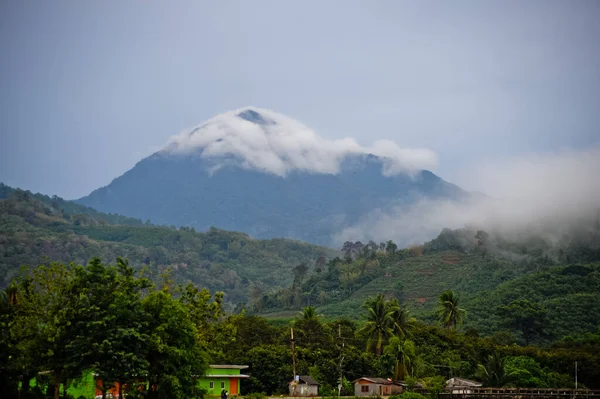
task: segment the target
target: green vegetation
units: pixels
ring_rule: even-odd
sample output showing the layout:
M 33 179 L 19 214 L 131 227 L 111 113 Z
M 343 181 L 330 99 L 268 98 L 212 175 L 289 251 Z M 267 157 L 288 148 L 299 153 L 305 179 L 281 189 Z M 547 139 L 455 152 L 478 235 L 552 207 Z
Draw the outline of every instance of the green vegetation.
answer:
M 213 228 L 207 233 L 197 233 L 191 228 L 160 227 L 116 215 L 107 215 L 56 197 L 49 197 L 20 190 L 14 190 L 0 183 L 0 287 L 6 286 L 17 273 L 21 265 L 42 263 L 49 259 L 61 262 L 74 262 L 84 264 L 96 256 L 109 262 L 120 256 L 127 258 L 132 266 L 138 270 L 144 268 L 151 278 L 155 279 L 168 272 L 178 281 L 183 283 L 192 282 L 215 291 L 224 291 L 226 305 L 231 309 L 239 304 L 248 302 L 249 294 L 259 298 L 269 289 L 288 285 L 292 280 L 290 271 L 297 265 L 313 265 L 316 260 L 329 258 L 336 253 L 329 249 L 296 241 L 283 239 L 255 240 L 244 234 L 224 231 Z
M 600 325 L 600 225 L 584 226 L 585 235 L 569 229 L 558 245 L 541 240 L 528 239 L 531 246 L 520 246 L 506 239 L 475 229 L 445 230 L 435 239 L 423 245 L 400 250 L 391 242 L 377 244 L 371 241 L 367 244 L 346 242 L 342 248 L 343 258 L 335 258 L 321 266 L 316 267 L 312 274 L 297 269 L 293 283 L 289 287 L 273 291 L 268 295 L 259 298 L 259 302 L 251 302 L 251 309 L 271 317 L 286 317 L 284 310 L 297 309 L 301 306 L 312 305 L 321 313 L 330 318 L 340 317 L 361 320 L 356 310 L 366 301 L 381 295 L 380 306 L 369 306 L 381 321 L 369 320 L 383 338 L 388 334 L 383 328 L 383 318 L 389 317 L 383 309 L 384 298 L 397 300 L 404 304 L 404 309 L 420 319 L 431 323 L 440 322 L 445 328 L 471 330 L 483 335 L 503 334 L 509 342 L 547 344 L 570 335 L 596 331 Z
M 1 295 L 0 327 L 2 335 L 0 346 L 4 358 L 0 370 L 2 397 L 16 397 L 19 384 L 24 398 L 37 395 L 31 391 L 30 380 L 44 374 L 48 377 L 44 384 L 43 377 L 34 386 L 47 386 L 47 394 L 56 399 L 61 395 L 60 386 L 69 386 L 73 380 L 86 378 L 92 369 L 101 381 L 103 395 L 117 383 L 128 386 L 128 393 L 133 396 L 142 385 L 147 398 L 192 398 L 200 395 L 195 390 L 194 376 L 202 373 L 208 363 L 202 348 L 210 344 L 204 342 L 200 329 L 218 315 L 207 291 L 195 291 L 191 286 L 185 288 L 196 295 L 176 295 L 177 291 L 167 285 L 159 289 L 151 285 L 148 279 L 136 276 L 135 270 L 125 261 L 119 258 L 116 265 L 105 265 L 95 258 L 85 267 L 72 264 L 68 266 L 54 263 L 23 271 Z M 201 312 L 202 318 L 192 318 Z
M 362 314 L 364 325 L 345 319 L 327 321 L 312 307 L 306 308 L 287 324 L 276 326 L 259 316 L 226 313 L 223 308 L 223 293 L 210 293 L 191 284 L 185 286 L 174 284 L 167 276 L 154 284 L 119 257 L 115 265 L 106 265 L 95 258 L 86 266 L 51 263 L 23 270 L 0 295 L 0 394 L 5 397 L 42 398 L 70 397 L 61 387 L 76 387 L 88 379 L 91 369 L 102 380 L 101 389 L 104 393 L 118 383 L 129 398 L 193 398 L 202 396 L 194 379 L 206 369 L 208 361 L 216 363 L 239 363 L 249 365 L 251 377 L 242 383 L 242 393 L 283 394 L 292 375 L 292 353 L 290 347 L 290 326 L 294 329 L 298 373 L 313 375 L 320 383 L 323 396 L 336 393 L 341 372 L 344 379 L 342 394 L 352 394 L 352 385 L 347 382 L 362 376 L 376 376 L 405 380 L 411 387 L 419 383 L 432 393 L 439 392 L 446 378 L 453 376 L 480 379 L 487 386 L 573 387 L 571 373 L 574 361 L 579 361 L 579 382 L 596 389 L 600 380 L 600 331 L 555 342 L 551 347 L 506 345 L 501 336 L 481 337 L 472 331 L 463 333 L 414 320 L 397 301 L 375 296 L 365 302 Z
M 291 240 L 255 240 L 244 234 L 213 229 L 201 234 L 190 228 L 161 227 L 116 215 L 107 215 L 58 199 L 0 186 L 0 283 L 4 288 L 0 301 L 0 396 L 13 397 L 21 385 L 21 397 L 40 397 L 42 386 L 55 398 L 61 386 L 74 386 L 92 370 L 102 378 L 104 392 L 117 382 L 134 398 L 143 384 L 150 397 L 191 398 L 202 395 L 192 380 L 205 369 L 207 362 L 249 364 L 252 377 L 242 383 L 242 393 L 285 393 L 292 374 L 289 327 L 294 327 L 298 373 L 313 375 L 320 383 L 323 396 L 337 393 L 340 371 L 343 375 L 342 393 L 353 394 L 351 381 L 364 375 L 403 379 L 412 386 L 418 382 L 432 393 L 440 390 L 447 377 L 456 376 L 481 380 L 486 386 L 571 387 L 574 361 L 578 361 L 580 384 L 600 389 L 600 223 L 586 225 L 581 229 L 567 228 L 552 241 L 527 236 L 514 239 L 476 229 L 443 230 L 437 238 L 423 245 L 400 250 L 392 241 L 378 243 L 345 242 L 340 252 Z M 35 268 L 19 268 L 25 264 L 40 264 Z

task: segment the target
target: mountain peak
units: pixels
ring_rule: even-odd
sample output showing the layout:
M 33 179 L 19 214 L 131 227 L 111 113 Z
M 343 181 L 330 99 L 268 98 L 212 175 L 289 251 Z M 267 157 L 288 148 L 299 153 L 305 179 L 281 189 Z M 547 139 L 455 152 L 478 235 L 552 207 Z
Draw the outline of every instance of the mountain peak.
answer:
M 426 149 L 411 149 L 401 148 L 392 140 L 380 140 L 367 147 L 361 146 L 352 138 L 332 140 L 321 137 L 311 129 L 296 120 L 268 109 L 249 106 L 220 114 L 191 129 L 170 138 L 168 145 L 160 153 L 170 155 L 196 155 L 212 163 L 211 171 L 217 170 L 226 164 L 232 164 L 232 158 L 238 166 L 284 177 L 293 171 L 298 171 L 323 174 L 338 174 L 345 157 L 371 153 L 381 159 L 382 173 L 386 176 L 432 168 L 435 164 L 435 153 Z
M 264 117 L 258 112 L 254 108 L 249 107 L 237 113 L 237 116 L 247 121 L 261 125 L 267 125 L 274 124 L 277 123 L 273 121 Z

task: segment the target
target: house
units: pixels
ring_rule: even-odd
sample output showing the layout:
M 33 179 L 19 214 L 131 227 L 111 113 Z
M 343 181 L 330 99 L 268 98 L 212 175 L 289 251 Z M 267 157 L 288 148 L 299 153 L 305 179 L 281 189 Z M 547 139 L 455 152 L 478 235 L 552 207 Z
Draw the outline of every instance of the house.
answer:
M 305 397 L 318 396 L 318 388 L 319 384 L 315 379 L 310 376 L 296 376 L 297 378 L 289 383 L 289 392 L 290 396 L 296 396 Z
M 247 369 L 249 367 L 245 365 L 209 365 L 205 375 L 198 377 L 198 382 L 197 386 L 206 390 L 209 396 L 219 396 L 224 388 L 228 393 L 230 395 L 239 395 L 240 391 L 240 379 L 248 378 L 249 376 L 245 374 L 241 374 L 241 370 Z
M 472 389 L 481 387 L 483 383 L 475 381 L 457 377 L 453 377 L 446 381 L 446 390 L 451 392 L 453 394 L 468 394 L 473 393 Z
M 362 377 L 354 381 L 355 392 L 355 396 L 386 396 L 400 394 L 404 391 L 405 384 L 399 381 L 392 381 L 391 379 L 368 377 Z

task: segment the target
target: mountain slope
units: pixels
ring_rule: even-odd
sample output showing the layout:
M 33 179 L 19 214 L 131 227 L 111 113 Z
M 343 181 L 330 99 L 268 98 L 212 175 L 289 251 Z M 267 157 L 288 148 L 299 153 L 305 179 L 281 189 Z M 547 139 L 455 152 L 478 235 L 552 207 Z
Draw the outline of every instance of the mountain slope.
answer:
M 332 318 L 345 317 L 360 320 L 363 312 L 358 311 L 368 298 L 381 294 L 389 298 L 396 298 L 418 319 L 437 323 L 435 312 L 440 294 L 451 289 L 461 297 L 459 306 L 468 312 L 462 329 L 474 328 L 486 336 L 506 330 L 523 342 L 543 343 L 569 335 L 595 331 L 599 328 L 600 290 L 600 226 L 593 219 L 584 224 L 577 224 L 571 229 L 564 229 L 562 235 L 552 234 L 558 241 L 546 241 L 534 232 L 510 240 L 498 234 L 467 228 L 454 230 L 444 229 L 437 238 L 423 245 L 397 251 L 393 244 L 346 242 L 342 250 L 344 259 L 336 258 L 291 285 L 252 302 L 252 309 L 275 319 L 295 314 L 300 307 L 308 305 L 316 306 L 319 313 Z
M 309 266 L 322 256 L 331 257 L 336 253 L 329 249 L 291 240 L 276 239 L 265 241 L 252 239 L 246 234 L 213 229 L 205 233 L 197 233 L 189 228 L 175 229 L 144 224 L 140 221 L 115 215 L 107 215 L 58 198 L 52 198 L 0 185 L 0 286 L 5 286 L 18 271 L 21 265 L 35 265 L 49 261 L 85 263 L 96 256 L 108 262 L 113 261 L 118 256 L 126 258 L 137 268 L 145 267 L 155 276 L 170 268 L 175 279 L 180 282 L 191 281 L 202 287 L 226 292 L 226 299 L 231 303 L 246 302 L 251 288 L 256 287 L 270 287 L 285 286 L 291 282 L 291 268 L 305 262 Z
M 160 224 L 192 226 L 205 231 L 211 226 L 244 232 L 258 238 L 287 237 L 330 246 L 333 234 L 355 223 L 373 209 L 384 209 L 395 205 L 412 203 L 420 199 L 464 199 L 470 194 L 427 171 L 418 169 L 428 157 L 422 150 L 393 152 L 381 150 L 382 144 L 369 148 L 362 148 L 352 141 L 331 142 L 323 139 L 296 122 L 272 112 L 253 108 L 241 110 L 216 117 L 200 126 L 173 138 L 165 149 L 141 161 L 133 168 L 106 186 L 77 201 L 101 211 L 123 214 Z M 377 157 L 370 152 L 387 155 Z

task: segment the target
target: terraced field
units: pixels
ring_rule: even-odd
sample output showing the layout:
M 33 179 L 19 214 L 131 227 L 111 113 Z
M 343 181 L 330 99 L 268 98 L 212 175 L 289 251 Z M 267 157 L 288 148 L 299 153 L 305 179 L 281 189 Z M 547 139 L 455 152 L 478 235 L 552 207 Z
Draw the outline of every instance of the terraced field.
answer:
M 491 290 L 503 282 L 529 271 L 512 263 L 454 251 L 446 251 L 438 253 L 409 258 L 398 262 L 386 268 L 379 277 L 373 280 L 356 291 L 348 298 L 342 301 L 317 308 L 320 312 L 328 317 L 336 317 L 343 316 L 355 319 L 360 319 L 360 307 L 368 297 L 373 296 L 381 292 L 389 296 L 395 296 L 408 306 L 412 314 L 422 319 L 431 318 L 431 314 L 440 293 L 446 290 L 451 289 L 461 294 L 464 303 L 468 303 L 470 299 L 482 291 Z

